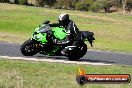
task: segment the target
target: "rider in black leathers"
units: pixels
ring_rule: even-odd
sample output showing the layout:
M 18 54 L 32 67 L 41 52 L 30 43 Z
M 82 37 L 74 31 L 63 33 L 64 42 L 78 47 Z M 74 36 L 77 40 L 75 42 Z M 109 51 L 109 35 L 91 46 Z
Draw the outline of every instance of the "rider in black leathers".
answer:
M 76 25 L 73 21 L 69 19 L 69 15 L 67 14 L 61 14 L 59 17 L 59 21 L 58 19 L 59 23 L 48 24 L 52 27 L 64 27 L 65 29 L 65 33 L 66 31 L 67 35 L 65 39 L 66 40 L 59 41 L 56 39 L 53 40 L 54 43 L 63 45 L 67 46 L 60 52 L 64 55 L 66 55 L 68 51 L 69 50 L 74 49 L 72 48 L 77 47 L 78 41 L 77 41 L 79 33 L 80 33 L 79 30 Z

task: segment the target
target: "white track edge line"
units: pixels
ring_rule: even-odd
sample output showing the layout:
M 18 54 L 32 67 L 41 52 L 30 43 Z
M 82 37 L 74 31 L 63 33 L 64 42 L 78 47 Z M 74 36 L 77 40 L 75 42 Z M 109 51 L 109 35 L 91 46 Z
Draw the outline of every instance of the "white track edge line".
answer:
M 110 64 L 109 64 L 105 63 L 107 64 L 103 63 L 98 63 L 86 62 L 82 62 L 78 61 L 80 62 L 76 61 L 70 61 L 62 60 L 58 60 L 54 59 L 56 60 L 50 59 L 46 59 L 48 58 L 44 59 L 31 58 L 21 57 L 14 57 L 4 56 L 0 56 L 0 58 L 10 59 L 15 60 L 22 60 L 35 61 L 43 61 L 47 62 L 60 63 L 73 64 L 78 64 L 91 65 L 112 65 Z

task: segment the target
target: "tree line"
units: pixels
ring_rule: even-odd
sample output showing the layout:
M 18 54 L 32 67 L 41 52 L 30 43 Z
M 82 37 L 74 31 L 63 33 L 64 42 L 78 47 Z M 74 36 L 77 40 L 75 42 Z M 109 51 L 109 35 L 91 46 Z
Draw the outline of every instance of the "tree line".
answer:
M 132 10 L 132 0 L 0 0 L 0 2 L 15 3 L 15 4 L 26 5 L 30 5 L 38 7 L 45 7 L 50 8 L 63 9 L 74 10 L 89 11 L 97 12 L 99 11 L 103 11 L 107 13 L 108 13 L 119 10 L 120 9 L 122 9 L 124 13 L 127 11 L 128 11 L 128 12 Z

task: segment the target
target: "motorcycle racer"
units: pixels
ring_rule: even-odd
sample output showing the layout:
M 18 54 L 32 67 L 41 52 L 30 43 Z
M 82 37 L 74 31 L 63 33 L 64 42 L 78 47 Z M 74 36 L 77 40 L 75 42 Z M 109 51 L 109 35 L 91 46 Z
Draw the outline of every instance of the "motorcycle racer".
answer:
M 65 29 L 65 31 L 67 35 L 65 39 L 66 40 L 62 40 L 60 41 L 56 39 L 55 39 L 52 41 L 56 44 L 59 44 L 67 46 L 68 47 L 66 47 L 60 52 L 65 55 L 66 55 L 69 49 L 72 49 L 77 46 L 78 41 L 75 41 L 78 39 L 79 31 L 79 30 L 76 25 L 73 21 L 69 19 L 69 15 L 67 14 L 62 14 L 59 16 L 58 23 L 54 23 L 50 24 L 50 27 L 64 27 Z

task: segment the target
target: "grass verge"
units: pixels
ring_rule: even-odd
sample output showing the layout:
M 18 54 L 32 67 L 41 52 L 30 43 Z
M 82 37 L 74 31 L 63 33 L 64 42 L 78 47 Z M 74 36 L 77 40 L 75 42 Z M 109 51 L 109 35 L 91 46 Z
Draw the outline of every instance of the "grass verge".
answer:
M 132 82 L 128 84 L 87 84 L 83 86 L 81 86 L 77 84 L 75 79 L 76 75 L 78 72 L 79 65 L 73 64 L 69 64 L 56 63 L 38 62 L 29 61 L 15 60 L 0 59 L 0 88 L 131 88 L 132 84 Z M 107 66 L 99 66 L 85 65 L 81 65 L 86 71 L 86 73 L 91 74 L 128 74 L 132 75 L 132 66 L 117 65 Z

